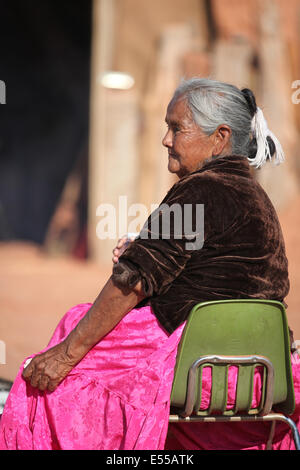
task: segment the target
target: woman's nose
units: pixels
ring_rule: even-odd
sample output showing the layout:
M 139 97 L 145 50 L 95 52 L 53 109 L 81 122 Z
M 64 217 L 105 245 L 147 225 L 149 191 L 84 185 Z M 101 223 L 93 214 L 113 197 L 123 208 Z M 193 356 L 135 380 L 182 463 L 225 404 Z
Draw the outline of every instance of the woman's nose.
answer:
M 172 147 L 172 143 L 173 141 L 172 137 L 172 133 L 170 129 L 168 129 L 162 141 L 162 145 L 166 147 Z

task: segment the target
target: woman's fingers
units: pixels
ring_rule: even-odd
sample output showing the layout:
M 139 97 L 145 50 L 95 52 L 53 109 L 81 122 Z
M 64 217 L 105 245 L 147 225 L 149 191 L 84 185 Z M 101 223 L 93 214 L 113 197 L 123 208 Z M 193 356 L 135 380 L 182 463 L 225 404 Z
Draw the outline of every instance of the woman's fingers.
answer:
M 48 390 L 53 391 L 61 381 L 65 378 L 75 365 L 65 352 L 65 346 L 61 343 L 43 353 L 36 355 L 29 364 L 27 359 L 22 374 L 23 378 L 28 382 L 29 382 L 32 387 L 37 388 L 42 391 Z
M 113 250 L 113 255 L 112 259 L 113 263 L 117 263 L 119 259 L 119 258 L 124 252 L 130 243 L 134 241 L 138 235 L 137 233 L 130 233 L 125 235 L 119 239 L 117 245 Z
M 34 368 L 31 375 L 30 379 L 30 383 L 32 387 L 37 387 L 39 383 L 40 377 L 40 373 L 36 370 L 38 369 Z
M 120 250 L 126 242 L 127 238 L 126 235 L 118 240 L 117 246 L 113 249 L 113 254 L 112 261 L 115 263 L 117 263 L 120 255 L 121 255 L 121 251 Z
M 117 248 L 122 248 L 122 247 L 126 242 L 128 240 L 128 236 L 126 235 L 125 235 L 119 239 L 117 245 L 116 249 Z
M 43 375 L 41 376 L 40 376 L 38 384 L 38 389 L 42 391 L 45 391 L 48 387 L 49 381 L 49 377 Z
M 53 381 L 49 381 L 47 385 L 47 389 L 51 392 L 53 392 L 59 384 L 61 382 L 57 380 L 51 380 Z
M 30 363 L 32 359 L 30 361 L 28 360 L 25 362 L 23 370 L 22 375 L 24 379 L 29 380 L 31 377 L 33 370 L 33 365 L 31 364 Z
M 44 366 L 40 361 L 38 356 L 34 357 L 36 358 L 31 359 L 30 364 L 28 360 L 25 363 L 22 375 L 24 379 L 30 383 L 32 387 L 39 387 L 39 384 L 43 375 L 43 370 Z M 42 385 L 43 386 L 45 381 L 43 378 Z
M 119 258 L 123 253 L 130 243 L 134 241 L 136 237 L 136 235 L 131 234 L 129 235 L 125 235 L 119 239 L 117 245 L 113 250 L 113 254 L 112 261 L 115 263 L 117 263 Z
M 117 263 L 120 255 L 120 252 L 118 248 L 115 248 L 113 251 L 113 256 L 112 261 L 115 263 Z

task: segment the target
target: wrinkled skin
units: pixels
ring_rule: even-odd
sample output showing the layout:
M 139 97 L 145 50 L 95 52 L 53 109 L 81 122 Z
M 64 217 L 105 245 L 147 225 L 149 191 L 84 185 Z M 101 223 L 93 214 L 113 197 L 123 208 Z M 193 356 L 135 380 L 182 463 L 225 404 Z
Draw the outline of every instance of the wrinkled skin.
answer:
M 32 386 L 37 388 L 42 391 L 48 390 L 53 391 L 68 374 L 76 364 L 76 360 L 73 359 L 68 355 L 66 342 L 63 342 L 45 352 L 34 357 L 27 367 L 23 370 L 23 378 L 29 382 Z
M 231 134 L 231 130 L 228 125 L 223 124 L 218 127 L 214 133 L 208 136 L 201 129 L 194 121 L 192 114 L 187 105 L 185 97 L 181 97 L 175 101 L 173 99 L 169 104 L 166 116 L 166 121 L 168 129 L 162 143 L 168 150 L 169 161 L 168 162 L 168 169 L 171 173 L 175 173 L 180 179 L 188 174 L 201 168 L 205 161 L 209 160 L 214 156 L 230 154 L 231 150 L 230 140 Z
M 117 263 L 119 258 L 124 252 L 130 243 L 135 240 L 135 236 L 126 234 L 118 240 L 118 242 L 116 246 L 113 250 L 113 255 L 112 260 L 114 264 Z

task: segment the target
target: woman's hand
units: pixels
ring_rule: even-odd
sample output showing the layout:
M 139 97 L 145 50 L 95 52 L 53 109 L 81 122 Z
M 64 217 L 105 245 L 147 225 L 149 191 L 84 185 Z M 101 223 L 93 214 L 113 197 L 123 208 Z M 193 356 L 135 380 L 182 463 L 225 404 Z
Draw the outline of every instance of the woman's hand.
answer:
M 31 386 L 37 388 L 41 391 L 47 390 L 52 392 L 69 373 L 79 361 L 74 358 L 69 357 L 67 350 L 67 346 L 64 341 L 43 353 L 39 354 L 30 360 L 30 363 L 24 369 L 22 375 L 25 380 L 31 384 Z
M 126 314 L 145 298 L 142 286 L 141 281 L 128 293 L 124 294 L 123 290 L 117 287 L 113 281 L 111 276 L 101 291 L 91 307 L 77 325 L 61 343 L 34 357 L 27 366 L 25 365 L 22 375 L 25 380 L 35 387 L 42 391 L 48 390 L 53 391 L 65 378 L 70 372 L 97 343 L 115 327 Z
M 117 263 L 119 259 L 119 258 L 124 252 L 131 242 L 133 242 L 136 238 L 138 234 L 126 234 L 118 240 L 118 245 L 114 248 L 113 253 L 113 257 L 112 259 L 113 263 Z

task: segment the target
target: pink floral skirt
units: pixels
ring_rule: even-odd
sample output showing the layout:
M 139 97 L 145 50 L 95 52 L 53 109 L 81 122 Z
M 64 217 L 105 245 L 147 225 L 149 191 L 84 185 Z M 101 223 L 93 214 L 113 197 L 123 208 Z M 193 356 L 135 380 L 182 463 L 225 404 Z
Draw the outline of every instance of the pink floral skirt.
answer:
M 149 305 L 138 309 L 134 309 L 123 318 L 114 329 L 97 344 L 90 351 L 53 392 L 41 392 L 31 387 L 21 376 L 25 358 L 8 397 L 0 423 L 0 449 L 39 450 L 97 450 L 172 450 L 256 449 L 264 449 L 269 433 L 270 423 L 196 424 L 176 424 L 168 426 L 170 399 L 177 349 L 184 326 L 180 326 L 173 334 L 169 335 L 160 326 Z M 61 342 L 90 308 L 89 303 L 78 305 L 69 310 L 59 323 L 47 348 Z M 295 448 L 288 426 L 281 423 L 276 425 L 273 448 L 286 450 Z M 300 360 L 292 362 L 297 406 L 293 418 L 299 423 L 300 407 Z M 210 375 L 207 369 L 203 377 L 202 409 L 208 407 L 210 396 Z M 236 374 L 232 367 L 229 385 L 229 407 L 234 405 Z M 261 384 L 259 371 L 255 376 L 254 401 L 259 401 Z
M 142 449 L 163 449 L 168 427 L 169 400 L 175 362 L 177 346 L 181 336 L 183 325 L 170 336 L 160 327 L 150 307 L 134 309 L 123 318 L 114 329 L 97 344 L 90 351 L 53 392 L 41 392 L 33 388 L 21 377 L 24 361 L 8 396 L 0 423 L 0 449 L 41 450 L 62 449 L 66 450 L 95 449 L 115 450 Z M 92 304 L 80 304 L 69 310 L 59 323 L 47 347 L 51 347 L 63 340 L 88 310 Z

